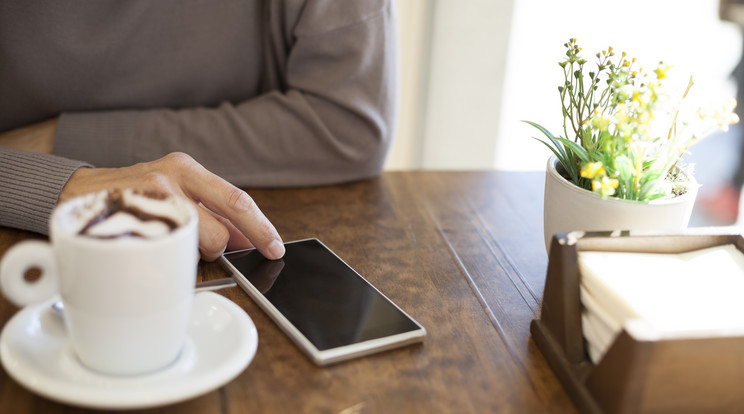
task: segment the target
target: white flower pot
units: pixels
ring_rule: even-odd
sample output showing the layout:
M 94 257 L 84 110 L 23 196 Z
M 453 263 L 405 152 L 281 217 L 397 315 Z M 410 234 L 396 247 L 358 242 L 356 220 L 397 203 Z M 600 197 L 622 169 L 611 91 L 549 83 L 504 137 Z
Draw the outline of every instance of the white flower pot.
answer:
M 554 234 L 577 230 L 590 231 L 638 230 L 643 231 L 677 231 L 687 228 L 699 186 L 694 179 L 685 194 L 675 197 L 656 200 L 646 203 L 619 199 L 611 197 L 604 199 L 596 193 L 578 187 L 560 175 L 556 168 L 558 161 L 555 156 L 551 156 L 547 163 L 544 204 L 544 235 L 547 252 Z

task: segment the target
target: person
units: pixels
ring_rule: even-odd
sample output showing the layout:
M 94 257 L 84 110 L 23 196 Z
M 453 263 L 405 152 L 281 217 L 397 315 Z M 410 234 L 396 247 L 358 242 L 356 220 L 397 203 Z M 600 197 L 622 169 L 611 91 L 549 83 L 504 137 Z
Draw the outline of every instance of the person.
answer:
M 227 0 L 216 2 L 201 0 L 88 0 L 53 2 L 30 0 L 0 4 L 0 225 L 46 233 L 49 213 L 57 203 L 83 193 L 113 187 L 140 187 L 189 197 L 200 210 L 199 242 L 202 259 L 215 260 L 224 250 L 254 246 L 268 258 L 280 258 L 285 250 L 275 228 L 241 187 L 309 186 L 359 180 L 380 174 L 396 122 L 398 77 L 394 6 L 391 0 Z
M 744 146 L 741 137 L 737 137 L 742 145 L 740 151 L 732 177 L 711 193 L 701 198 L 700 205 L 703 211 L 718 224 L 727 225 L 736 224 L 739 218 L 741 193 L 744 182 Z M 740 30 L 744 28 L 744 19 L 742 19 L 744 8 L 744 0 L 719 0 L 719 16 L 721 20 L 731 22 L 737 25 Z M 744 119 L 744 42 L 742 42 L 742 54 L 739 61 L 732 74 L 737 86 L 737 102 L 736 113 L 740 119 Z M 740 133 L 741 129 L 735 129 Z

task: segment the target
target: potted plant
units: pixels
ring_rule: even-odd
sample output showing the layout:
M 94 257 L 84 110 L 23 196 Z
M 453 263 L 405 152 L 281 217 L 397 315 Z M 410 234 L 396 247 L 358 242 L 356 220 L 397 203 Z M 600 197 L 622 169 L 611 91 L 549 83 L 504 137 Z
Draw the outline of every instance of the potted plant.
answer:
M 635 59 L 629 59 L 624 51 L 618 59 L 611 47 L 596 54 L 596 67 L 590 70 L 575 39 L 570 39 L 566 46 L 566 58 L 558 63 L 564 72 L 564 83 L 558 87 L 563 113 L 563 136 L 556 136 L 535 122 L 525 121 L 542 132 L 546 139 L 540 139 L 553 153 L 547 165 L 544 212 L 544 224 L 546 248 L 555 233 L 577 230 L 603 231 L 620 230 L 675 230 L 687 228 L 698 187 L 690 171 L 680 161 L 691 145 L 717 129 L 724 129 L 739 120 L 733 112 L 736 103 L 733 99 L 715 110 L 698 110 L 694 122 L 681 119 L 681 105 L 693 84 L 691 77 L 684 93 L 675 100 L 664 88 L 670 66 L 660 62 L 651 73 L 635 68 Z

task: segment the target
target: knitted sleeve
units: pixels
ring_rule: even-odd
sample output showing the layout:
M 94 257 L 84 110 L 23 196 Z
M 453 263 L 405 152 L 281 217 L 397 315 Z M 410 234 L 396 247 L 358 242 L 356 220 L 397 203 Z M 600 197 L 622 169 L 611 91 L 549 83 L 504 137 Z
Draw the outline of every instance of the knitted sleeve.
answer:
M 16 150 L 0 146 L 0 225 L 28 230 L 48 235 L 48 222 L 51 211 L 55 206 L 60 192 L 73 172 L 81 167 L 91 167 L 86 163 L 56 156 Z
M 283 2 L 268 2 L 268 37 L 264 40 L 270 66 L 266 71 L 271 88 L 262 94 L 238 103 L 225 102 L 217 107 L 162 108 L 67 112 L 61 116 L 55 141 L 55 153 L 70 158 L 87 160 L 99 167 L 119 167 L 152 160 L 174 151 L 186 152 L 208 169 L 238 186 L 291 186 L 318 185 L 355 180 L 377 175 L 381 171 L 395 128 L 398 101 L 397 56 L 394 9 L 391 1 L 381 0 L 348 1 L 308 0 L 302 8 L 295 10 L 290 6 L 282 7 Z

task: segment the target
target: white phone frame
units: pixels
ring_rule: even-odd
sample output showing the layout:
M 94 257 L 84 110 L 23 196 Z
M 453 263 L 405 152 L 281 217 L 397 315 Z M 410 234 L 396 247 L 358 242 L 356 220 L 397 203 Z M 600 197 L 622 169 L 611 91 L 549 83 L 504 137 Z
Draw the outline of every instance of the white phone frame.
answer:
M 309 238 L 284 243 L 288 244 L 314 240 L 319 243 L 380 295 L 413 322 L 419 328 L 412 331 L 359 342 L 352 344 L 325 350 L 320 350 L 316 347 L 252 284 L 248 280 L 244 275 L 223 256 L 219 260 L 220 264 L 228 271 L 236 282 L 279 327 L 316 365 L 324 366 L 412 344 L 423 342 L 427 333 L 425 328 L 381 292 L 354 269 L 350 266 L 317 238 Z M 228 253 L 238 253 L 253 250 L 248 249 Z

